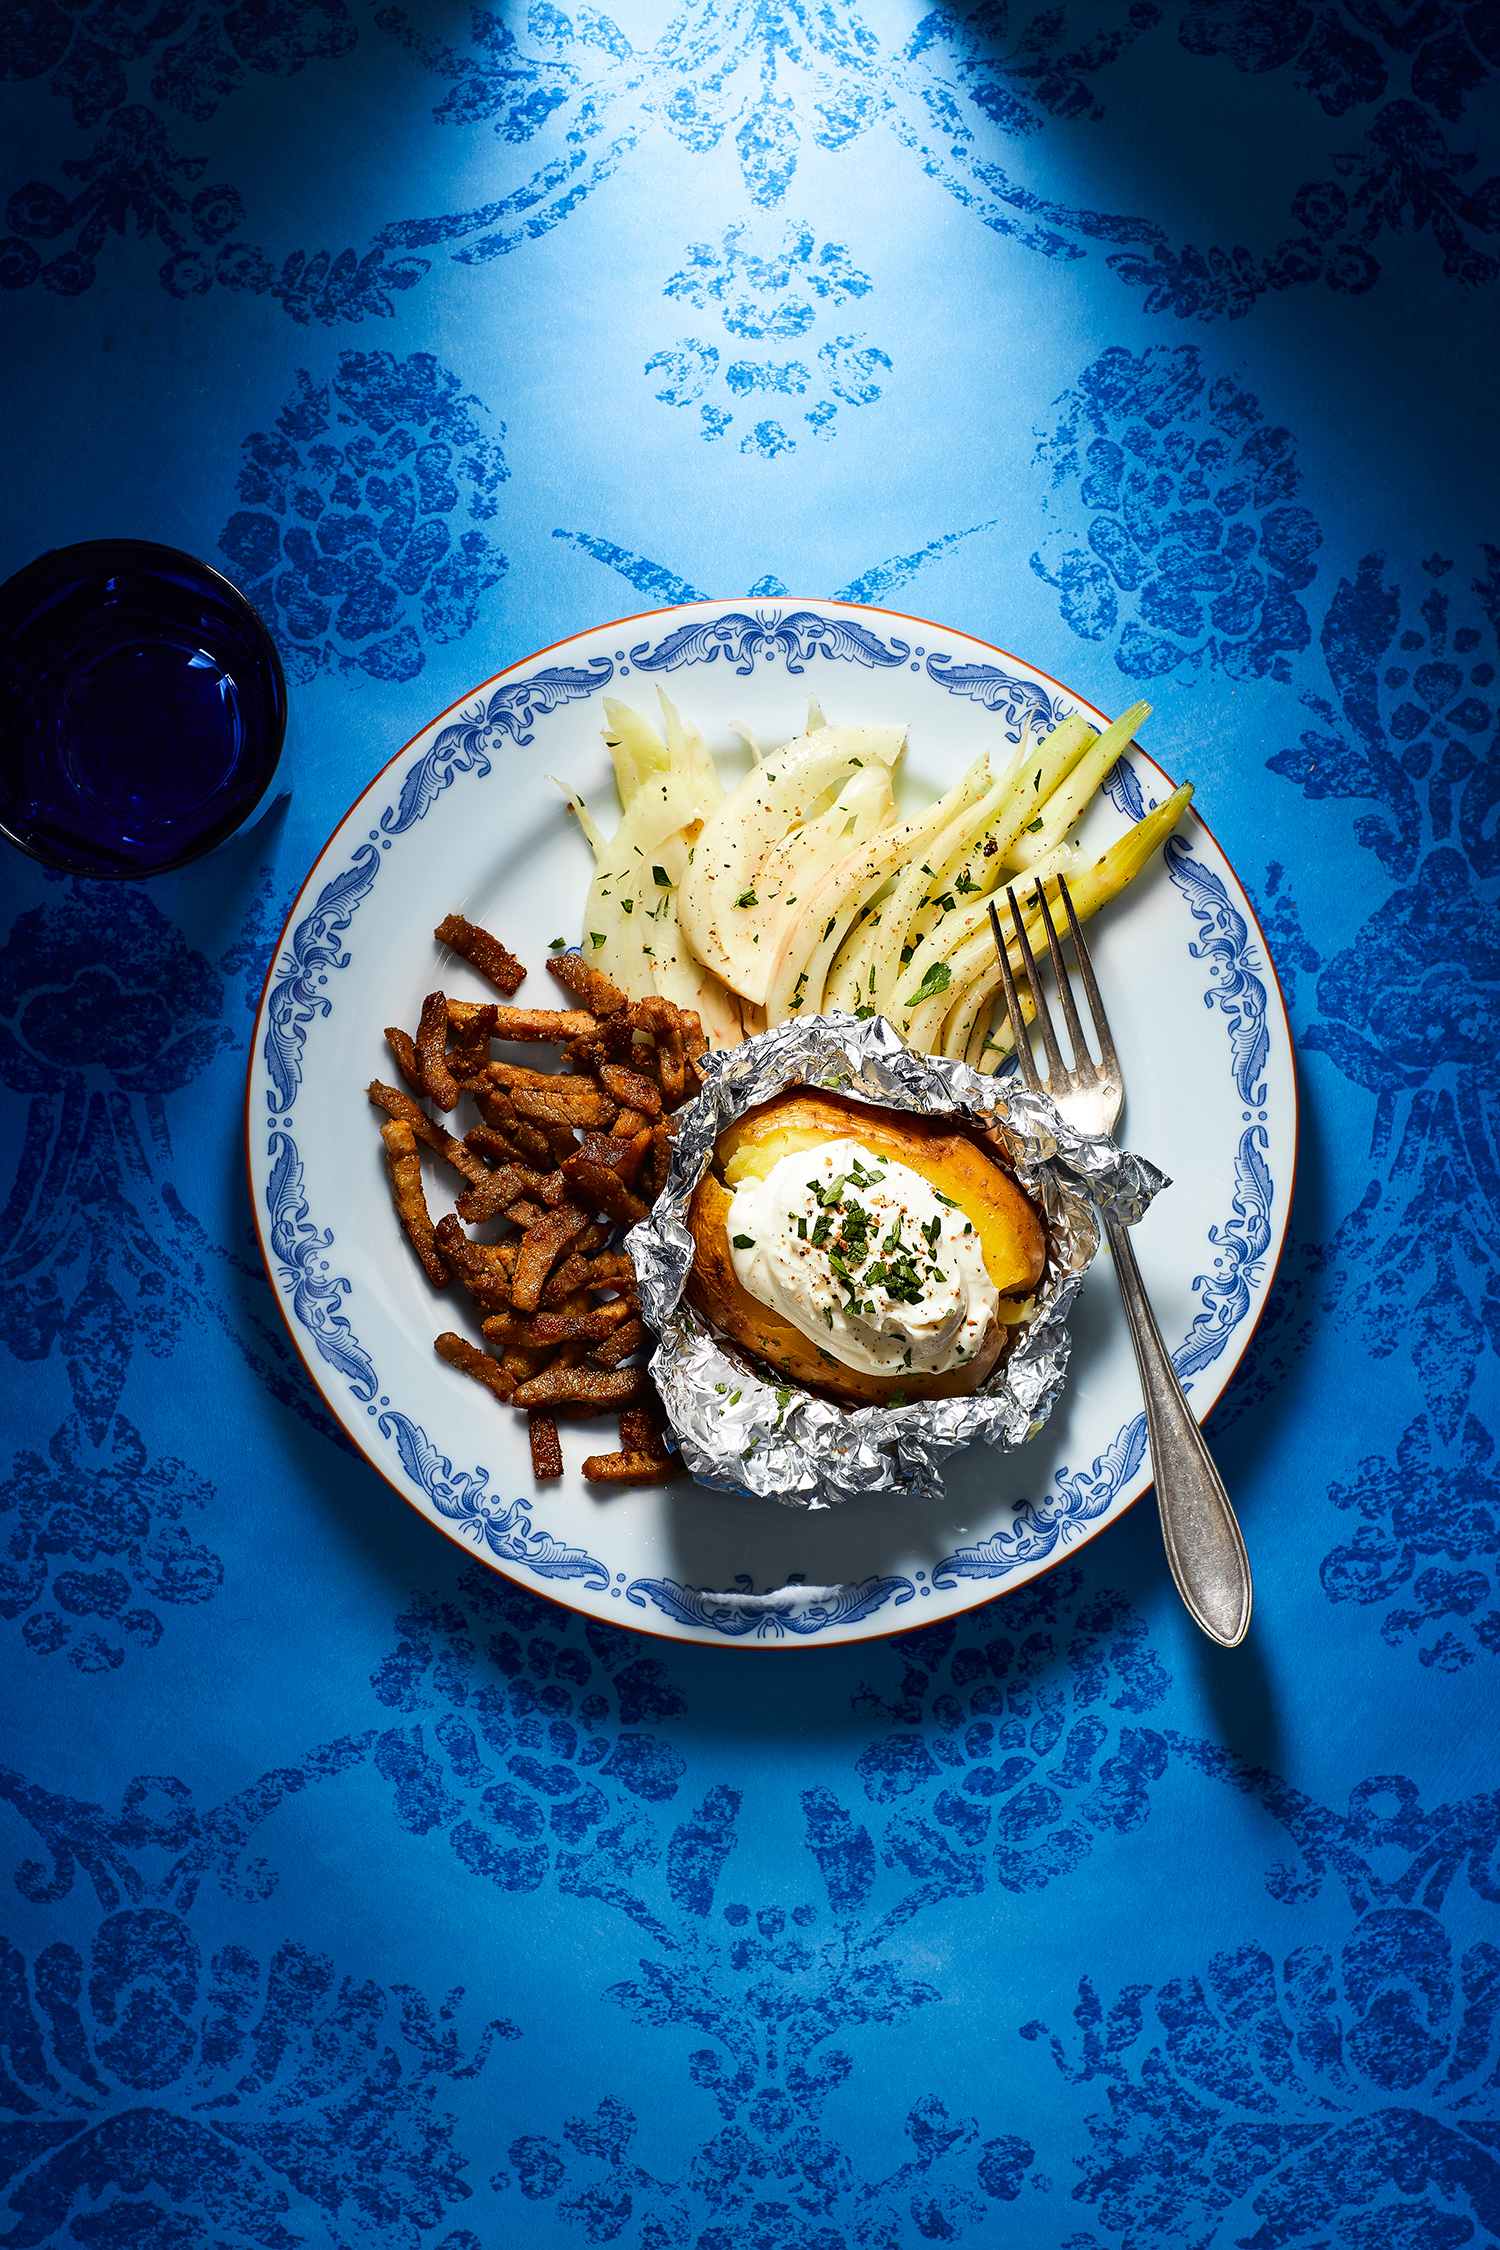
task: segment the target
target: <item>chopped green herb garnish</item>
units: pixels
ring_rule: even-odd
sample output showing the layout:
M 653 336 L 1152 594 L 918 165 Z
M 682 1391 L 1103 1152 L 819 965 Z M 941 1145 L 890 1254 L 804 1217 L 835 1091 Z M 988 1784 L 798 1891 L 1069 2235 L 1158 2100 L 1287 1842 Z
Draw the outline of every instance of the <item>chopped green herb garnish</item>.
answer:
M 732 1237 L 734 1247 L 738 1249 L 747 1249 L 755 1246 L 754 1238 L 741 1234 Z
M 672 880 L 663 867 L 659 865 L 653 864 L 652 872 L 654 881 L 658 887 L 667 888 L 672 888 Z
M 1044 824 L 1044 816 L 1037 816 L 1039 817 L 1027 825 L 1026 833 L 1035 833 L 1041 830 Z
M 621 901 L 622 911 L 628 914 L 633 912 L 634 898 L 626 898 Z
M 746 890 L 739 895 L 735 902 L 737 908 L 746 909 L 755 907 L 758 903 L 757 895 L 753 887 Z
M 894 1407 L 903 1407 L 906 1403 L 905 1389 L 897 1388 L 889 1394 L 889 1403 Z
M 559 937 L 549 941 L 549 951 L 556 953 L 566 950 L 566 938 Z
M 934 1188 L 932 1192 L 937 1200 L 950 1208 L 959 1208 L 957 1200 Z
M 605 933 L 591 932 L 589 933 L 592 945 L 596 949 L 602 947 L 605 942 Z
M 939 961 L 931 964 L 916 991 L 908 997 L 906 1005 L 910 1007 L 920 1004 L 946 991 L 951 983 L 951 970 L 947 962 Z

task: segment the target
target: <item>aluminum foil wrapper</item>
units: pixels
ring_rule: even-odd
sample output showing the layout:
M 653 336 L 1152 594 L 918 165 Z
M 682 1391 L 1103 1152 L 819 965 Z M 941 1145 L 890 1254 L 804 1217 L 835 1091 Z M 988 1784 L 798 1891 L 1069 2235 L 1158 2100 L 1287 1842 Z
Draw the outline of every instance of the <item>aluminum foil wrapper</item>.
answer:
M 709 1488 L 766 1496 L 793 1507 L 820 1509 L 866 1494 L 898 1489 L 923 1499 L 941 1494 L 943 1458 L 973 1441 L 1013 1450 L 1041 1428 L 1063 1385 L 1070 1352 L 1066 1317 L 1101 1240 L 1096 1210 L 1133 1225 L 1168 1180 L 1150 1163 L 1119 1149 L 1109 1137 L 1079 1134 L 1049 1100 L 946 1059 L 921 1057 L 909 1050 L 886 1021 L 836 1014 L 775 1027 L 740 1046 L 703 1057 L 704 1092 L 681 1112 L 668 1181 L 650 1214 L 628 1236 L 644 1318 L 661 1340 L 649 1365 L 689 1470 Z M 695 1249 L 684 1219 L 692 1194 L 710 1166 L 717 1137 L 729 1124 L 795 1083 L 926 1116 L 951 1114 L 998 1134 L 1018 1181 L 1044 1209 L 1050 1246 L 1034 1317 L 984 1386 L 968 1396 L 847 1410 L 800 1388 L 777 1386 L 682 1300 Z

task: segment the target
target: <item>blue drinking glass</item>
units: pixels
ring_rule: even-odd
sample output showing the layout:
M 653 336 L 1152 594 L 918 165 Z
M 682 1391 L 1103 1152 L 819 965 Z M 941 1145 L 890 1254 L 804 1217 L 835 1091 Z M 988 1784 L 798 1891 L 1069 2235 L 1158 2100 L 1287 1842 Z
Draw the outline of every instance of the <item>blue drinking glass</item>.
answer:
M 77 875 L 138 879 L 183 866 L 235 834 L 264 799 L 280 760 L 286 726 L 286 684 L 278 652 L 262 620 L 238 589 L 217 570 L 171 547 L 124 539 L 92 541 L 49 552 L 0 587 L 0 833 L 49 867 Z

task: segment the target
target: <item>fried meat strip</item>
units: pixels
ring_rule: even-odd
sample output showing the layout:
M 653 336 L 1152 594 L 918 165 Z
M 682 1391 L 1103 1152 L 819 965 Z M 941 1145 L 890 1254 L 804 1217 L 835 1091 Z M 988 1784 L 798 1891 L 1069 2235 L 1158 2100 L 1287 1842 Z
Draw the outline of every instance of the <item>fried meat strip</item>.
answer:
M 552 1413 L 533 1412 L 528 1415 L 528 1422 L 533 1474 L 539 1481 L 562 1477 L 564 1466 L 556 1418 Z
M 429 1279 L 435 1287 L 446 1287 L 450 1278 L 447 1266 L 436 1245 L 433 1224 L 427 1207 L 415 1137 L 409 1124 L 392 1118 L 381 1128 L 395 1208 Z
M 446 1044 L 448 1025 L 446 997 L 440 990 L 428 995 L 424 1001 L 415 1043 L 417 1063 L 425 1087 L 430 1096 L 445 1113 L 456 1107 L 460 1090 L 446 1062 Z
M 570 1205 L 564 1205 L 541 1217 L 526 1229 L 515 1268 L 511 1300 L 518 1311 L 532 1312 L 538 1309 L 543 1287 L 557 1259 L 590 1224 L 588 1213 Z
M 584 1366 L 564 1367 L 553 1365 L 517 1387 L 512 1403 L 529 1409 L 534 1406 L 595 1413 L 634 1404 L 649 1393 L 649 1377 L 644 1367 L 605 1371 Z
M 518 989 L 526 974 L 524 966 L 489 932 L 469 922 L 462 915 L 450 914 L 434 931 L 435 939 L 463 957 L 508 998 Z
M 629 1014 L 633 1029 L 646 1029 L 654 1040 L 656 1072 L 663 1107 L 670 1110 L 680 1107 L 686 1095 L 686 1052 L 682 1017 L 686 1014 L 659 996 L 631 1003 Z
M 635 1110 L 650 1118 L 661 1113 L 661 1097 L 657 1087 L 651 1079 L 624 1064 L 604 1062 L 598 1067 L 598 1076 L 605 1089 L 627 1110 Z
M 519 1264 L 514 1244 L 479 1245 L 472 1242 L 456 1216 L 449 1214 L 439 1221 L 435 1230 L 436 1246 L 454 1275 L 464 1282 L 477 1302 L 490 1312 L 507 1308 L 512 1301 L 514 1265 Z
M 559 1085 L 559 1074 L 542 1072 L 501 1061 L 488 1063 L 485 1074 L 491 1083 L 509 1092 L 517 1087 L 545 1089 Z
M 633 1296 L 621 1296 L 597 1307 L 554 1312 L 541 1311 L 529 1316 L 513 1311 L 492 1316 L 482 1324 L 487 1341 L 504 1347 L 538 1348 L 574 1343 L 587 1345 L 603 1343 L 632 1321 L 637 1305 Z
M 645 1324 L 637 1315 L 623 1323 L 608 1340 L 595 1347 L 588 1355 L 591 1363 L 604 1367 L 615 1367 L 644 1346 L 649 1339 Z
M 474 1100 L 486 1122 L 486 1129 L 504 1142 L 504 1148 L 488 1151 L 501 1155 L 503 1161 L 512 1159 L 549 1169 L 554 1161 L 551 1143 L 536 1126 L 518 1119 L 507 1095 L 499 1090 L 481 1092 L 475 1088 Z M 485 1154 L 484 1144 L 474 1138 L 483 1129 L 475 1128 L 465 1141 Z
M 586 1481 L 621 1484 L 665 1482 L 687 1473 L 682 1458 L 666 1450 L 661 1433 L 664 1418 L 647 1408 L 631 1408 L 620 1415 L 621 1451 L 588 1457 L 582 1466 Z
M 483 1384 L 500 1403 L 509 1403 L 516 1386 L 514 1377 L 508 1374 L 499 1362 L 464 1338 L 453 1332 L 446 1332 L 436 1337 L 434 1349 L 445 1362 Z
M 665 1120 L 659 1120 L 653 1129 L 650 1159 L 650 1195 L 653 1202 L 663 1191 L 667 1183 L 671 1159 L 671 1139 Z
M 384 1035 L 394 1055 L 402 1076 L 413 1093 L 419 1097 L 425 1097 L 426 1089 L 414 1042 L 409 1033 L 399 1026 L 387 1026 Z
M 451 1002 L 447 1011 L 450 1032 L 456 1031 L 456 1037 L 448 1059 L 448 1066 L 454 1078 L 466 1089 L 470 1082 L 481 1079 L 489 1062 L 489 1049 L 498 1010 L 494 1004 L 482 1004 L 461 1027 L 454 1026 Z
M 542 1187 L 542 1176 L 530 1168 L 512 1162 L 504 1164 L 470 1187 L 457 1200 L 455 1208 L 458 1217 L 470 1225 L 483 1223 Z
M 610 1167 L 579 1155 L 566 1158 L 561 1169 L 568 1181 L 571 1195 L 592 1210 L 602 1211 L 621 1225 L 633 1225 L 646 1216 L 649 1207 L 624 1184 Z
M 541 1126 L 564 1125 L 606 1130 L 619 1113 L 619 1105 L 586 1080 L 568 1076 L 554 1076 L 548 1083 L 538 1086 L 515 1086 L 508 1089 L 508 1096 L 518 1117 Z
M 593 1015 L 582 1011 L 562 1011 L 536 1007 L 516 1007 L 495 1005 L 491 1037 L 518 1044 L 550 1043 L 559 1045 L 592 1038 L 597 1032 L 598 1025 Z M 448 1005 L 450 1027 L 462 1038 L 478 1010 L 478 1004 L 449 998 Z
M 566 951 L 550 958 L 546 964 L 549 972 L 581 1001 L 595 1017 L 612 1016 L 627 1006 L 627 994 L 602 972 L 590 967 L 579 953 Z
M 619 1134 L 617 1119 L 616 1128 L 609 1134 L 586 1132 L 575 1153 L 587 1162 L 605 1165 L 628 1186 L 632 1184 L 651 1150 L 651 1131 L 649 1127 L 628 1135 Z
M 544 1287 L 540 1302 L 543 1309 L 556 1309 L 580 1289 L 595 1290 L 634 1286 L 634 1269 L 628 1254 L 619 1252 L 595 1255 L 612 1230 L 608 1225 L 597 1222 L 576 1239 L 570 1255 L 559 1264 Z
M 431 1149 L 473 1183 L 481 1180 L 489 1169 L 481 1155 L 450 1135 L 433 1121 L 407 1094 L 378 1080 L 371 1080 L 366 1094 L 372 1105 L 410 1126 L 415 1138 Z

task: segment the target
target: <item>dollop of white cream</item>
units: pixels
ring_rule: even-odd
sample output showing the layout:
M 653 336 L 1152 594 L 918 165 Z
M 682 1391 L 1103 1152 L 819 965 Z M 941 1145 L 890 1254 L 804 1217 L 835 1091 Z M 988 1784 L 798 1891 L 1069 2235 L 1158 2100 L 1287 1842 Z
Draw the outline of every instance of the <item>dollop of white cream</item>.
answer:
M 742 1287 L 841 1363 L 865 1373 L 891 1377 L 942 1374 L 975 1358 L 998 1311 L 998 1294 L 985 1267 L 978 1233 L 961 1209 L 943 1200 L 918 1173 L 845 1137 L 781 1158 L 764 1179 L 744 1181 L 732 1198 L 727 1223 L 734 1269 Z

